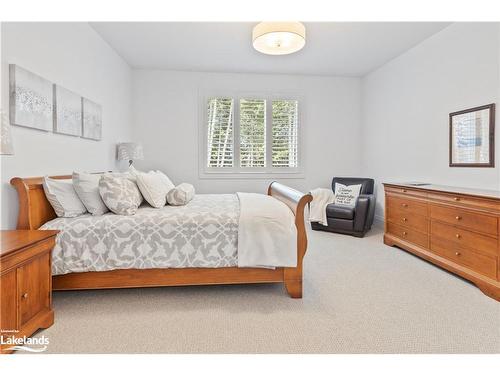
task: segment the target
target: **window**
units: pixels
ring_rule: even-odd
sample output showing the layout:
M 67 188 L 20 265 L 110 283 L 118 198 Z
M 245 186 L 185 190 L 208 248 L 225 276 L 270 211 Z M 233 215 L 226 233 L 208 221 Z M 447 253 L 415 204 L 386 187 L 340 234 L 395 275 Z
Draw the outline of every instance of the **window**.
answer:
M 233 112 L 234 103 L 232 99 L 228 98 L 213 98 L 208 100 L 208 136 L 207 159 L 207 166 L 211 168 L 224 168 L 233 166 L 234 159 L 233 144 L 234 146 L 233 131 Z
M 253 167 L 266 167 L 266 101 L 261 99 L 241 99 L 240 102 L 240 153 L 240 166 L 244 168 Z
M 272 104 L 272 137 L 272 163 L 273 167 L 284 168 L 292 168 L 297 167 L 298 147 L 298 133 L 297 135 L 298 120 L 297 116 L 298 110 L 298 102 L 295 100 L 275 100 Z
M 204 147 L 203 154 L 207 156 L 203 161 L 204 168 L 203 173 L 214 174 L 220 173 L 225 175 L 258 173 L 264 175 L 290 173 L 299 173 L 299 101 L 295 99 L 259 96 L 239 96 L 235 95 L 231 97 L 209 97 L 203 100 L 204 106 L 202 123 L 204 139 L 200 147 Z

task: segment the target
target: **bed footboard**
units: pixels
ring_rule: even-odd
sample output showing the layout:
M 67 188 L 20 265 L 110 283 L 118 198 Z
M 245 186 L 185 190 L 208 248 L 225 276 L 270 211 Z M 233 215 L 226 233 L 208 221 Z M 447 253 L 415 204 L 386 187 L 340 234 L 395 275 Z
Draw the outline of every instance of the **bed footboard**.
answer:
M 286 204 L 295 213 L 295 223 L 297 230 L 297 267 L 287 267 L 283 268 L 283 277 L 285 286 L 289 295 L 293 298 L 302 298 L 302 267 L 303 261 L 307 248 L 307 236 L 304 218 L 305 206 L 313 200 L 311 194 L 304 194 L 285 185 L 273 181 L 268 188 L 268 195 L 272 196 Z

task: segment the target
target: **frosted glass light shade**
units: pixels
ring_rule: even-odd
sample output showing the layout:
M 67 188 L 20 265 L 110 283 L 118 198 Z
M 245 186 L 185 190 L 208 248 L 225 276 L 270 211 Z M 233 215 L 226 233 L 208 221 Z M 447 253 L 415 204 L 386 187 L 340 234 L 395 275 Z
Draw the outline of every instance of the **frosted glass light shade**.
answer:
M 124 143 L 119 143 L 117 146 L 117 160 L 141 160 L 144 158 L 142 145 L 137 143 L 128 142 Z
M 304 47 L 305 43 L 305 26 L 299 22 L 261 22 L 254 27 L 252 36 L 253 42 L 253 47 L 258 51 L 265 54 L 274 55 L 281 55 L 290 54 L 298 51 Z

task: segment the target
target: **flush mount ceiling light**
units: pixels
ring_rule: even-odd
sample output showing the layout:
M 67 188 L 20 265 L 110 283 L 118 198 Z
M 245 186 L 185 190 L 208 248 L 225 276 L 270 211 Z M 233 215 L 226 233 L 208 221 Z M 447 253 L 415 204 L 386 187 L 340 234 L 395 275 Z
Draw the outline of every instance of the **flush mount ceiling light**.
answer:
M 290 54 L 298 51 L 304 47 L 305 43 L 305 26 L 299 22 L 261 22 L 254 27 L 252 36 L 253 42 L 253 47 L 258 51 L 265 54 L 274 55 L 281 55 Z

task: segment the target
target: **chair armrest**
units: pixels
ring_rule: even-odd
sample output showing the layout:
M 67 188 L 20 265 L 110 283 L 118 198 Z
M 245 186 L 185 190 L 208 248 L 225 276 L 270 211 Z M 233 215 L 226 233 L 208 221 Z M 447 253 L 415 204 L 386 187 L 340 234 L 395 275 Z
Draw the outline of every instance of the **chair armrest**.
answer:
M 357 201 L 355 207 L 354 226 L 354 230 L 359 231 L 363 231 L 371 226 L 373 222 L 375 205 L 375 196 L 372 194 L 362 194 L 358 196 Z

